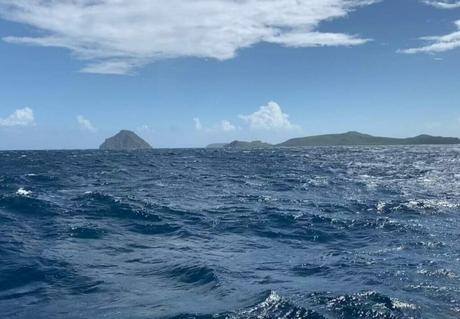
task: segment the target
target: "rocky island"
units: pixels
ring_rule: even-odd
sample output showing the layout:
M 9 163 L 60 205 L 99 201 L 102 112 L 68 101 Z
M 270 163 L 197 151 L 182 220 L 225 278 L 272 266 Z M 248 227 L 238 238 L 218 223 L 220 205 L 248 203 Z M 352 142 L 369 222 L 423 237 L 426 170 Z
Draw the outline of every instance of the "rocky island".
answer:
M 119 133 L 105 140 L 105 142 L 98 148 L 101 150 L 129 151 L 137 150 L 141 150 L 152 149 L 151 145 L 137 135 L 133 132 L 128 130 L 121 130 Z

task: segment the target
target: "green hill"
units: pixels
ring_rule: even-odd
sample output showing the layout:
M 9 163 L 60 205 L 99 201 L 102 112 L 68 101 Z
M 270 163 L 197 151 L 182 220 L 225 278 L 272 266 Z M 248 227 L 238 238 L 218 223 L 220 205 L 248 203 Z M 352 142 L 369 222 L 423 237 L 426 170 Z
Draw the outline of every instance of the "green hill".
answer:
M 378 137 L 357 132 L 349 132 L 341 134 L 331 134 L 297 138 L 291 139 L 276 146 L 285 147 L 319 146 L 364 145 L 417 145 L 440 144 L 460 144 L 460 139 L 451 137 L 442 137 L 426 135 L 421 135 L 409 138 L 398 138 Z

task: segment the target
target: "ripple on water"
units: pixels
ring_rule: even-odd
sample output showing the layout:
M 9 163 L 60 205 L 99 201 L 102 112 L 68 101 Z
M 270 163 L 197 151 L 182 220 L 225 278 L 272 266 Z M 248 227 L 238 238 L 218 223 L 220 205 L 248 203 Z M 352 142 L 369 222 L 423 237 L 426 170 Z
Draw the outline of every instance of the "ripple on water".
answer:
M 171 266 L 164 270 L 163 269 L 163 274 L 170 278 L 182 283 L 189 284 L 197 286 L 206 285 L 210 285 L 216 287 L 219 285 L 219 279 L 214 270 L 207 266 L 196 264 L 180 264 Z
M 143 224 L 137 223 L 130 226 L 129 229 L 133 232 L 145 235 L 162 235 L 171 234 L 175 233 L 181 229 L 181 227 L 173 224 L 161 223 L 151 224 L 153 223 Z
M 52 203 L 44 200 L 23 195 L 11 196 L 0 196 L 0 207 L 7 211 L 19 214 L 26 214 L 30 216 L 50 216 L 58 214 L 59 208 Z
M 77 271 L 68 263 L 60 261 L 47 259 L 39 257 L 34 260 L 29 260 L 19 264 L 10 264 L 7 268 L 3 268 L 0 277 L 0 299 L 9 299 L 13 295 L 17 293 L 20 288 L 22 292 L 24 286 L 34 290 L 38 289 L 47 294 L 58 294 L 64 291 L 70 294 L 87 294 L 97 292 L 100 285 L 104 282 L 92 280 L 91 278 L 79 275 Z
M 72 237 L 80 239 L 99 239 L 103 238 L 106 234 L 107 233 L 105 230 L 101 229 L 96 226 L 72 226 L 69 231 L 69 235 Z
M 143 205 L 132 205 L 121 200 L 121 199 L 111 195 L 98 192 L 91 192 L 73 199 L 78 205 L 74 212 L 84 215 L 89 215 L 95 218 L 102 218 L 106 217 L 132 220 L 137 219 L 155 221 L 159 221 L 162 219 L 152 212 L 147 210 Z

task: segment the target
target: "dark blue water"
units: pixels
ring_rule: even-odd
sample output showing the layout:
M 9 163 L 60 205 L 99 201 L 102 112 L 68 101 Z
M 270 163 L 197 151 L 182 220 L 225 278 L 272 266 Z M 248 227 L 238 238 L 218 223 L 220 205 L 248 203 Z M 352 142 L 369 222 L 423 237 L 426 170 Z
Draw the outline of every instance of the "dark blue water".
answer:
M 161 150 L 127 153 L 113 153 L 94 151 L 0 152 L 0 318 L 460 318 L 460 147 L 414 147 L 309 148 L 305 149 L 249 151 L 199 150 Z

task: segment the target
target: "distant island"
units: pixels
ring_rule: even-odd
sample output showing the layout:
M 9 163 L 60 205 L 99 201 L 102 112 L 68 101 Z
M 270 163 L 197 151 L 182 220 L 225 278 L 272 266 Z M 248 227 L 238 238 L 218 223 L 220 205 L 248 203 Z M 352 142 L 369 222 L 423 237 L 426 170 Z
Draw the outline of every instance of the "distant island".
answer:
M 205 147 L 208 148 L 213 149 L 218 148 L 222 148 L 229 143 L 212 143 L 214 144 L 210 144 Z
M 405 138 L 399 138 L 379 137 L 352 131 L 341 134 L 332 134 L 295 138 L 291 139 L 279 144 L 270 144 L 259 141 L 248 142 L 236 141 L 227 144 L 223 144 L 221 148 L 246 149 L 276 147 L 296 147 L 319 146 L 361 146 L 398 145 L 449 145 L 460 144 L 460 139 L 453 137 L 445 137 L 425 135 L 420 135 L 415 137 Z
M 254 141 L 250 142 L 240 141 L 234 141 L 232 142 L 223 146 L 225 148 L 243 148 L 247 149 L 262 148 L 272 147 L 274 145 L 266 143 L 265 143 L 261 141 Z
M 133 132 L 128 130 L 121 130 L 120 132 L 113 136 L 105 140 L 105 142 L 98 148 L 101 150 L 106 150 L 127 151 L 140 150 L 153 149 L 148 143 Z
M 460 144 L 460 139 L 451 137 L 442 137 L 426 135 L 421 135 L 409 138 L 398 138 L 378 137 L 353 131 L 348 133 L 322 135 L 291 139 L 276 146 L 292 147 L 307 146 L 332 146 L 336 145 L 340 146 L 353 145 L 418 145 L 441 144 Z

